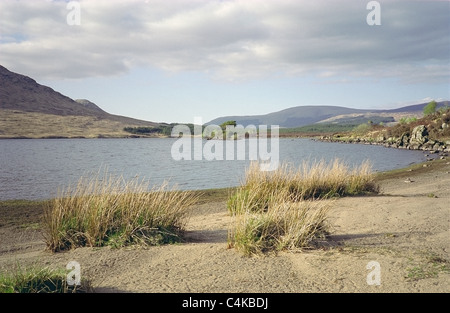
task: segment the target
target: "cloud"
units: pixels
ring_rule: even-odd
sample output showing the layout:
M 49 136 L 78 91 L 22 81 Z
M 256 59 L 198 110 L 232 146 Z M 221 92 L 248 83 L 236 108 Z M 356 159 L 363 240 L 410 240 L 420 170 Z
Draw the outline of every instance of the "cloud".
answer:
M 81 1 L 81 26 L 69 26 L 65 19 L 69 12 L 64 1 L 2 0 L 0 4 L 0 64 L 42 79 L 77 78 L 120 75 L 135 67 L 156 67 L 170 72 L 193 71 L 206 73 L 215 79 L 232 80 L 259 78 L 274 75 L 314 75 L 319 78 L 342 77 L 392 77 L 408 83 L 448 81 L 450 69 L 449 60 L 448 11 L 449 3 L 438 1 L 381 1 L 381 26 L 369 26 L 366 22 L 367 11 L 365 1 L 294 1 L 290 0 L 268 1 L 245 0 L 215 1 L 203 0 L 181 1 L 146 0 L 125 1 L 87 0 Z

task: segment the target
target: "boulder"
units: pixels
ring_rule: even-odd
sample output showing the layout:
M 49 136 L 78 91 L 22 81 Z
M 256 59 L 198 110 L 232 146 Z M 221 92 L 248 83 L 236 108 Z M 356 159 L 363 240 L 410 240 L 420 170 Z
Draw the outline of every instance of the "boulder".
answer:
M 439 151 L 443 151 L 441 149 L 441 145 L 439 143 L 435 143 L 434 147 L 433 145 L 433 150 Z
M 406 147 L 409 143 L 410 139 L 409 134 L 404 134 L 401 138 L 401 145 Z
M 427 142 L 428 140 L 428 131 L 426 127 L 427 126 L 421 125 L 417 126 L 412 130 L 410 141 L 410 145 L 413 146 L 420 146 Z

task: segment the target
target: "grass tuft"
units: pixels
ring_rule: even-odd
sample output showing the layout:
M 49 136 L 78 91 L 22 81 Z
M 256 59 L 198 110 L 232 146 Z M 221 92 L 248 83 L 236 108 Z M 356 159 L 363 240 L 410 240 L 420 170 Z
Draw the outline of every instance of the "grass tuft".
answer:
M 342 196 L 356 195 L 360 195 L 373 192 L 378 192 L 379 188 L 375 182 L 371 166 L 369 162 L 365 162 L 353 169 L 351 169 L 338 159 L 327 164 L 324 160 L 311 163 L 305 162 L 297 169 L 287 164 L 281 165 L 277 170 L 270 172 L 259 171 L 258 164 L 252 163 L 246 173 L 244 182 L 228 200 L 227 205 L 229 211 L 232 215 L 247 211 L 260 212 L 266 211 L 273 198 L 282 191 L 286 193 L 286 200 L 295 202 L 303 200 L 316 199 L 323 199 Z
M 230 214 L 234 216 L 234 225 L 229 232 L 228 245 L 235 248 L 248 256 L 261 253 L 310 247 L 315 240 L 326 235 L 327 231 L 326 218 L 329 207 L 324 201 L 314 201 L 338 196 L 357 195 L 372 192 L 378 192 L 378 187 L 375 183 L 370 164 L 365 161 L 361 166 L 351 169 L 338 160 L 327 164 L 323 161 L 310 164 L 305 162 L 297 169 L 284 164 L 272 172 L 259 171 L 259 164 L 252 163 L 246 173 L 245 181 L 228 199 L 227 206 Z
M 164 183 L 158 187 L 149 188 L 149 183 L 137 178 L 126 182 L 122 177 L 115 177 L 106 173 L 101 178 L 98 174 L 91 178 L 81 178 L 75 188 L 68 188 L 62 191 L 58 197 L 52 200 L 45 210 L 44 215 L 44 233 L 48 249 L 55 252 L 83 246 L 94 247 L 109 245 L 113 247 L 121 247 L 132 244 L 153 245 L 172 243 L 180 241 L 188 216 L 189 208 L 196 203 L 199 196 L 191 191 L 180 191 L 173 189 L 168 190 L 168 184 Z
M 93 289 L 89 281 L 85 280 L 81 280 L 81 285 L 77 286 L 70 286 L 67 282 L 67 271 L 60 269 L 52 269 L 48 267 L 35 267 L 23 268 L 18 265 L 12 273 L 0 273 L 0 293 L 82 293 L 91 292 Z
M 327 230 L 326 218 L 329 206 L 322 202 L 305 201 L 295 202 L 285 200 L 285 196 L 281 193 L 277 196 L 272 198 L 268 206 L 267 211 L 263 212 L 246 211 L 234 217 L 234 224 L 232 229 L 229 233 L 228 242 L 229 247 L 232 247 L 241 252 L 246 256 L 257 255 L 261 253 L 274 252 L 285 250 L 293 250 L 301 248 L 308 248 L 314 240 L 325 237 Z

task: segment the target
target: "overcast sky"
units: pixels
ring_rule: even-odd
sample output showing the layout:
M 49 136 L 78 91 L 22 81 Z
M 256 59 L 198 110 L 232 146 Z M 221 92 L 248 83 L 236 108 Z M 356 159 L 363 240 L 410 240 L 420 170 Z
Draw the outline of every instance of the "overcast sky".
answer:
M 204 123 L 219 116 L 264 114 L 299 105 L 334 105 L 358 108 L 392 108 L 434 99 L 450 100 L 450 1 L 379 1 L 379 15 L 375 6 L 367 8 L 368 0 L 294 0 L 227 0 L 132 0 L 78 0 L 80 16 L 76 16 L 77 6 L 67 6 L 68 1 L 32 0 L 0 0 L 0 64 L 11 70 L 31 77 L 74 99 L 83 98 L 89 99 L 108 112 L 158 122 L 192 122 L 195 116 L 202 116 Z M 368 25 L 367 16 L 373 22 L 380 21 L 382 25 Z

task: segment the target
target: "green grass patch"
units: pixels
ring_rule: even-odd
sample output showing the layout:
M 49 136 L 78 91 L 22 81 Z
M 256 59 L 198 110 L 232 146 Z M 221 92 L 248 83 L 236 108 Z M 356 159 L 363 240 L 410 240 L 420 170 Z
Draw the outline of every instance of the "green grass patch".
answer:
M 449 261 L 434 254 L 428 252 L 424 257 L 419 264 L 416 264 L 408 268 L 407 267 L 407 272 L 405 276 L 406 280 L 411 281 L 417 281 L 422 279 L 438 277 L 440 273 L 450 273 L 450 263 Z
M 70 286 L 67 282 L 67 275 L 69 271 L 62 269 L 52 269 L 48 267 L 41 267 L 35 266 L 27 268 L 16 266 L 15 270 L 11 272 L 0 273 L 0 293 L 83 293 L 92 291 L 92 286 L 88 280 L 81 280 L 81 284 L 78 286 Z

